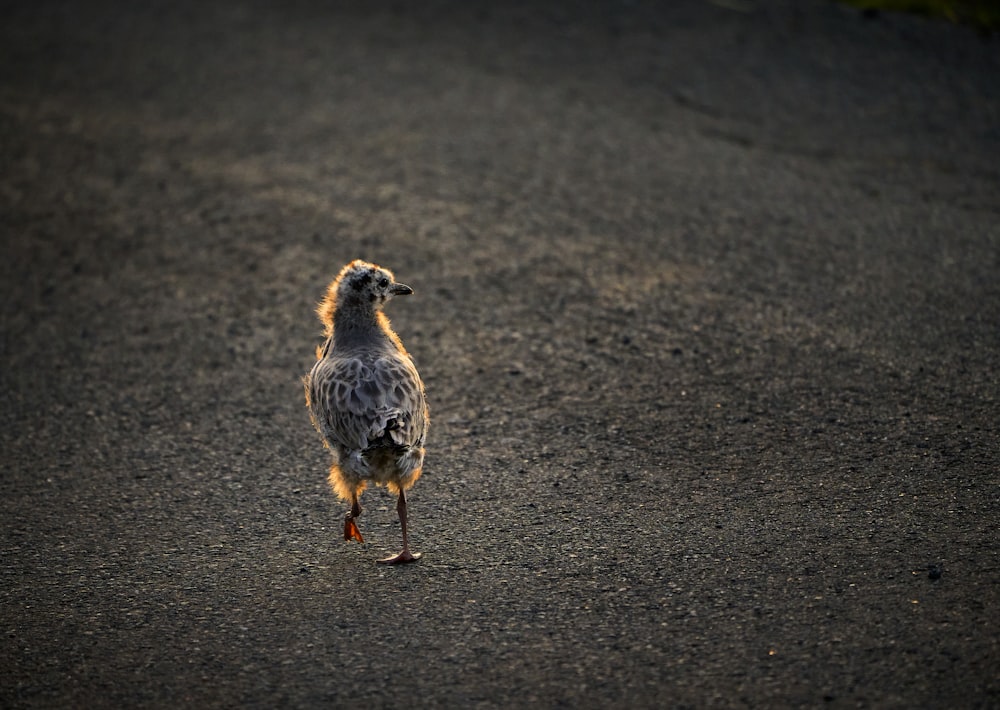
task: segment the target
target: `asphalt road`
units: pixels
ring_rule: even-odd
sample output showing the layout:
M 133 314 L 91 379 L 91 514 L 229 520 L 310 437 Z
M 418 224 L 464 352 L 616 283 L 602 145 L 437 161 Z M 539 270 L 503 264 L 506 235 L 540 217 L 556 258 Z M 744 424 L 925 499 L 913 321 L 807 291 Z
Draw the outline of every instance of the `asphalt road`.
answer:
M 7 3 L 0 26 L 0 413 L 2 549 L 0 704 L 4 707 L 1000 707 L 1000 44 L 962 27 L 808 1 L 536 3 L 277 3 Z M 365 493 L 364 547 L 339 538 L 345 506 L 326 488 L 327 453 L 310 425 L 300 386 L 322 332 L 312 310 L 336 270 L 356 256 L 386 265 L 417 292 L 388 312 L 426 380 L 432 420 L 425 474 L 409 498 L 416 565 L 385 569 L 374 562 L 400 545 L 393 499 L 382 489 Z

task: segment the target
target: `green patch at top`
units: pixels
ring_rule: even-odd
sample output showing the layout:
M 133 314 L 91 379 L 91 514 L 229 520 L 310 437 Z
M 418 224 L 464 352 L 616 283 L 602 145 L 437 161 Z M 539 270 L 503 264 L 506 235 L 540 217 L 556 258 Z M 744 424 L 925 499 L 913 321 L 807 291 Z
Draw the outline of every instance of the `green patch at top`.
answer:
M 907 12 L 933 17 L 942 17 L 954 22 L 971 25 L 985 31 L 1000 31 L 1000 0 L 841 0 L 845 3 L 862 9 Z

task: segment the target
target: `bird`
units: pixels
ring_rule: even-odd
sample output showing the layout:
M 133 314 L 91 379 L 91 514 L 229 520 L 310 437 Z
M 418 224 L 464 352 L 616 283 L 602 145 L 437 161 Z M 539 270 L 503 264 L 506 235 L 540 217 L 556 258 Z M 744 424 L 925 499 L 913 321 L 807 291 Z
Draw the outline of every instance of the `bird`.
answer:
M 317 360 L 303 381 L 311 421 L 335 456 L 327 479 L 334 492 L 351 505 L 344 522 L 344 539 L 365 542 L 356 523 L 362 511 L 359 498 L 369 482 L 383 486 L 398 497 L 396 508 L 402 529 L 402 552 L 377 562 L 384 564 L 413 563 L 423 555 L 409 549 L 406 493 L 421 476 L 425 454 L 424 444 L 430 420 L 424 385 L 412 360 L 382 309 L 393 297 L 413 294 L 413 288 L 397 281 L 390 270 L 356 258 L 345 266 L 330 283 L 316 311 L 324 327 L 325 341 L 316 351 Z

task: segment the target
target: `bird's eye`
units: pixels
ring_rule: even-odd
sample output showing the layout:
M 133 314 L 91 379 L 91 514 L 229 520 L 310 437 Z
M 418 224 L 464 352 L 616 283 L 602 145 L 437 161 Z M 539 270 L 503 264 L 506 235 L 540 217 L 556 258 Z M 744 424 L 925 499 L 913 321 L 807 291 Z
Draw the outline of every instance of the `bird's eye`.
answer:
M 383 277 L 379 280 L 379 285 L 381 288 L 385 288 L 389 286 L 389 281 L 387 278 Z

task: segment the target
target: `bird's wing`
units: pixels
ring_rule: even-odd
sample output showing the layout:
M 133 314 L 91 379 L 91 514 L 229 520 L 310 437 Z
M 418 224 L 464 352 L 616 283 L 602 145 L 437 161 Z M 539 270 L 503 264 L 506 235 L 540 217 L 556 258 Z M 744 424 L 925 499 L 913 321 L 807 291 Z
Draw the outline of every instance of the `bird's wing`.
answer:
M 422 383 L 412 362 L 406 356 L 384 356 L 367 363 L 358 358 L 324 358 L 316 363 L 310 377 L 310 399 L 313 416 L 321 432 L 331 444 L 337 444 L 349 450 L 363 450 L 379 441 L 407 447 L 422 445 L 426 426 L 426 408 Z

